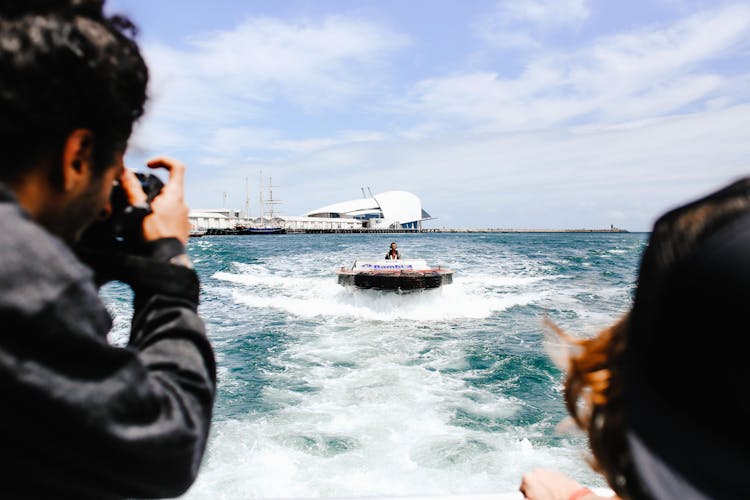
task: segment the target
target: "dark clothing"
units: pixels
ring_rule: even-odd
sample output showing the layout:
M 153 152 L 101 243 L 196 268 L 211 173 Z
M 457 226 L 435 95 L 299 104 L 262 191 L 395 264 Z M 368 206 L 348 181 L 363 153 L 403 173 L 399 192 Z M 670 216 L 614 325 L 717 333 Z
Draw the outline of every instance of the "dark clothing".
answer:
M 152 258 L 141 258 L 128 278 L 136 297 L 130 342 L 126 348 L 111 347 L 105 338 L 113 323 L 92 281 L 92 271 L 78 260 L 68 246 L 32 221 L 16 202 L 12 194 L 0 184 L 0 390 L 2 409 L 0 413 L 0 497 L 101 498 L 177 496 L 189 487 L 197 473 L 208 434 L 215 389 L 215 359 L 197 311 L 198 285 L 196 272 Z
M 649 286 L 645 291 L 639 286 L 632 315 L 634 326 L 629 332 L 625 364 L 624 405 L 629 429 L 627 437 L 636 471 L 650 498 L 658 499 L 688 498 L 697 500 L 748 498 L 746 473 L 750 468 L 750 437 L 744 428 L 750 419 L 750 401 L 746 396 L 750 378 L 746 365 L 747 351 L 740 347 L 747 330 L 747 308 L 750 301 L 750 211 L 745 207 L 745 213 L 711 230 L 694 244 L 690 253 L 676 261 L 669 273 L 644 272 L 643 263 L 639 280 L 650 279 Z M 650 255 L 658 248 L 652 245 L 642 262 L 651 263 L 657 260 Z
M 401 259 L 400 254 L 397 249 L 395 252 L 395 256 L 392 255 L 390 250 L 389 250 L 385 257 L 386 260 L 390 260 Z

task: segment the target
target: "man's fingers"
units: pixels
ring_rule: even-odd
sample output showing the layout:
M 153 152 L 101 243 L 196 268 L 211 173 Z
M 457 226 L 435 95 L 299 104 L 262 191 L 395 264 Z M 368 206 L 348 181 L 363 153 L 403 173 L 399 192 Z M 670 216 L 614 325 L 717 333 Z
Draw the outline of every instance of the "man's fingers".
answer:
M 187 244 L 190 229 L 189 214 L 189 209 L 184 200 L 184 179 L 185 167 L 181 162 L 167 157 L 156 157 L 146 163 L 151 169 L 163 168 L 169 172 L 169 178 L 162 189 L 161 193 L 154 198 L 151 204 L 152 213 L 144 219 L 144 238 L 149 241 L 167 237 L 174 237 Z
M 129 204 L 133 205 L 142 204 L 147 202 L 147 196 L 143 190 L 140 181 L 132 170 L 125 168 L 120 176 L 119 180 L 127 196 Z
M 165 189 L 169 186 L 174 186 L 169 189 L 175 189 L 182 193 L 184 186 L 184 179 L 185 167 L 181 162 L 167 157 L 157 157 L 148 161 L 147 164 L 150 168 L 165 168 L 169 173 L 170 178 Z

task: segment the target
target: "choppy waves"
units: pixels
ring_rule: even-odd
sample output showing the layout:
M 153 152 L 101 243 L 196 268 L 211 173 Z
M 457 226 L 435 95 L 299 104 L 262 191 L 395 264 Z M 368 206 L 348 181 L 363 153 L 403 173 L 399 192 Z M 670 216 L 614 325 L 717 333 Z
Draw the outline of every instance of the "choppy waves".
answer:
M 585 443 L 580 436 L 558 436 L 554 429 L 563 417 L 560 376 L 544 353 L 540 320 L 546 314 L 567 329 L 590 333 L 612 321 L 627 308 L 643 238 L 636 235 L 604 235 L 600 238 L 573 235 L 421 236 L 398 239 L 403 253 L 454 269 L 454 283 L 439 289 L 404 295 L 337 286 L 334 270 L 358 257 L 380 254 L 393 237 L 347 235 L 334 237 L 303 235 L 280 237 L 214 237 L 191 243 L 190 250 L 203 279 L 202 311 L 219 360 L 220 390 L 208 453 L 201 474 L 187 498 L 291 498 L 502 493 L 516 490 L 522 473 L 537 466 L 561 469 L 592 485 L 602 484 L 584 462 Z

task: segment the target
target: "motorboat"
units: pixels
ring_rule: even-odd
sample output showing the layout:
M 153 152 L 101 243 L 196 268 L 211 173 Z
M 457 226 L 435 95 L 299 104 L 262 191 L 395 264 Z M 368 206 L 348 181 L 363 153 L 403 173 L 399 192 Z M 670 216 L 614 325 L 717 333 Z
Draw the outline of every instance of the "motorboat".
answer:
M 337 270 L 338 284 L 345 286 L 351 286 L 362 289 L 391 290 L 399 293 L 439 288 L 443 285 L 452 283 L 453 271 L 447 268 L 430 266 L 425 260 L 416 259 L 383 260 L 356 260 L 350 269 L 344 266 Z

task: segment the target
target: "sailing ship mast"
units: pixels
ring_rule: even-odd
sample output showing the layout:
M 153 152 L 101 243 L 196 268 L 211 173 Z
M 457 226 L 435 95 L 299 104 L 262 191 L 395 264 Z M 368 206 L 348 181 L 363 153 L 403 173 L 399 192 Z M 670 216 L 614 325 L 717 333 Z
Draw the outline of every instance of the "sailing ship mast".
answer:
M 269 182 L 268 186 L 269 192 L 269 197 L 265 204 L 268 206 L 268 214 L 270 219 L 274 219 L 274 206 L 281 204 L 281 200 L 274 200 L 273 195 L 273 190 L 272 179 L 273 178 L 269 177 Z
M 245 218 L 248 219 L 250 218 L 250 213 L 249 204 L 250 200 L 248 184 L 248 178 L 246 175 L 245 180 Z
M 269 177 L 268 188 L 268 198 L 264 199 L 264 187 L 262 171 L 260 171 L 259 178 L 259 192 L 258 197 L 260 221 L 261 225 L 265 222 L 265 218 L 273 219 L 275 215 L 275 211 L 274 206 L 283 203 L 279 200 L 273 198 L 273 188 L 278 186 L 273 186 L 271 177 Z
M 264 186 L 262 170 L 259 173 L 259 191 L 258 196 L 259 212 L 259 216 L 256 228 L 263 228 L 276 216 L 274 206 L 281 204 L 281 201 L 273 198 L 273 189 L 272 178 L 269 176 L 268 191 L 268 198 L 264 198 Z
M 259 173 L 259 195 L 258 199 L 259 203 L 259 222 L 260 226 L 263 226 L 264 211 L 263 196 L 263 182 L 262 169 Z

